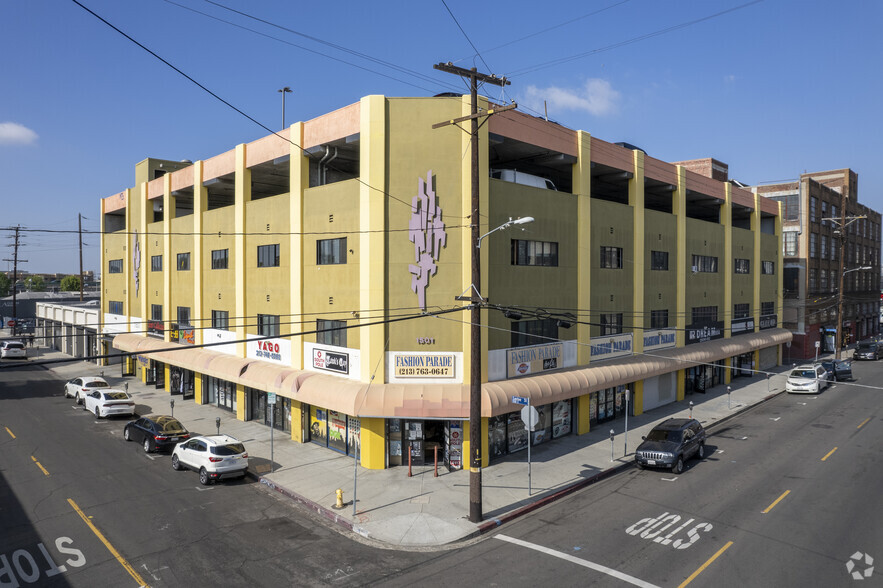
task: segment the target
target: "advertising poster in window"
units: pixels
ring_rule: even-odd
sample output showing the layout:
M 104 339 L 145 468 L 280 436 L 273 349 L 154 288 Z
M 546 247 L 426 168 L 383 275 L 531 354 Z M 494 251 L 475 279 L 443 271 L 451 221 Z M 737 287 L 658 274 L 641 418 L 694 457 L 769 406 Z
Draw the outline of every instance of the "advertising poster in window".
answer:
M 346 432 L 347 428 L 346 415 L 335 411 L 328 411 L 328 447 L 344 453 L 346 452 Z
M 348 417 L 348 455 L 360 455 L 360 419 L 351 417 Z
M 518 412 L 509 414 L 508 427 L 508 450 L 510 454 L 527 448 L 528 438 L 528 432 Z
M 445 443 L 444 462 L 449 471 L 458 470 L 462 468 L 462 446 L 463 434 L 462 421 L 447 421 L 445 428 Z
M 491 458 L 503 456 L 507 453 L 507 415 L 501 415 L 490 418 L 488 427 L 489 443 L 489 450 Z
M 310 418 L 311 422 L 310 429 L 310 440 L 316 442 L 322 445 L 327 445 L 327 434 L 326 425 L 327 419 L 325 411 L 314 406 L 310 410 Z
M 550 440 L 552 431 L 552 422 L 551 405 L 545 405 L 537 407 L 538 419 L 533 432 L 531 433 L 533 446 Z
M 557 402 L 553 404 L 552 429 L 552 437 L 556 439 L 570 433 L 571 429 L 571 402 L 568 400 Z

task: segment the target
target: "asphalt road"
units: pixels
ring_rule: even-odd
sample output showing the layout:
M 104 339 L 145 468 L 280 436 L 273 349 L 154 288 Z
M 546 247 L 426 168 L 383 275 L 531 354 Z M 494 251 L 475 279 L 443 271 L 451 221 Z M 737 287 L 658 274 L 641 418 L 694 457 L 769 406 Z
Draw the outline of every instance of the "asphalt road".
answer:
M 194 472 L 173 472 L 168 455 L 146 455 L 137 444 L 125 443 L 121 433 L 127 417 L 99 420 L 62 396 L 62 383 L 40 367 L 0 369 L 0 586 L 181 586 L 361 586 L 417 565 L 434 554 L 377 549 L 358 542 L 316 520 L 293 502 L 248 480 L 232 481 L 202 488 Z
M 477 586 L 758 586 L 783 587 L 880 585 L 881 569 L 865 579 L 866 553 L 879 563 L 883 560 L 883 530 L 879 496 L 883 483 L 883 390 L 836 384 L 818 396 L 782 395 L 713 429 L 707 446 L 713 453 L 701 462 L 690 460 L 688 470 L 679 477 L 666 471 L 633 469 L 551 505 L 504 528 L 473 547 L 446 554 L 416 570 L 383 580 L 385 586 L 443 585 L 456 573 L 458 580 Z M 855 364 L 857 384 L 883 384 L 883 362 Z M 846 566 L 854 554 L 860 554 L 850 569 Z M 850 572 L 862 575 L 861 581 L 853 578 Z

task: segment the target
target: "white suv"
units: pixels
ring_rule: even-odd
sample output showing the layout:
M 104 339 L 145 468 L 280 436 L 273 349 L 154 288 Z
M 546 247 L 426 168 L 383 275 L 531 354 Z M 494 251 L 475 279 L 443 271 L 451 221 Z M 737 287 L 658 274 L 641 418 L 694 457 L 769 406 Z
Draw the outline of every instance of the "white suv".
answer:
M 786 392 L 791 393 L 817 394 L 821 392 L 822 388 L 830 385 L 830 381 L 828 373 L 822 365 L 818 364 L 807 364 L 798 366 L 791 371 L 786 381 Z
M 20 341 L 7 340 L 2 342 L 0 345 L 0 358 L 13 358 L 18 359 L 27 358 L 27 352 L 24 344 Z
M 180 470 L 186 468 L 198 471 L 200 483 L 204 485 L 208 485 L 219 479 L 245 476 L 248 468 L 248 455 L 242 443 L 232 436 L 223 435 L 198 436 L 175 446 L 171 461 L 173 469 Z

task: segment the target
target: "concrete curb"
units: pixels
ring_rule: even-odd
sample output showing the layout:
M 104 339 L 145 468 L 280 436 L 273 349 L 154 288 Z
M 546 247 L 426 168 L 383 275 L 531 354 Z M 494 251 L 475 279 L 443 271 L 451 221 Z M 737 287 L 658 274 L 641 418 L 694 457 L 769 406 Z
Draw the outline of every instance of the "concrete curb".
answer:
M 354 531 L 353 523 L 332 510 L 322 506 L 289 489 L 279 485 L 265 477 L 249 471 L 247 476 L 270 489 L 275 491 L 305 506 L 331 522 L 338 525 L 351 532 Z

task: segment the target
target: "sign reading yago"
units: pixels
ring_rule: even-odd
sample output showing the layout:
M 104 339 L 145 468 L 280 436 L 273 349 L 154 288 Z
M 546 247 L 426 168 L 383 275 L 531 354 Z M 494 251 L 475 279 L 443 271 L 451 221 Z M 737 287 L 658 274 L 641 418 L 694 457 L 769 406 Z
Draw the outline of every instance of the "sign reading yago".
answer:
M 643 337 L 643 347 L 644 351 L 650 351 L 676 347 L 676 332 L 672 329 L 659 329 L 655 330 L 645 331 Z
M 456 377 L 455 366 L 455 353 L 393 353 L 394 378 L 439 378 L 452 379 Z
M 290 365 L 291 345 L 289 339 L 277 338 L 270 339 L 248 340 L 246 344 L 247 357 L 280 364 L 285 365 Z M 253 334 L 248 337 L 258 337 Z
M 445 225 L 442 221 L 442 210 L 438 205 L 433 183 L 432 171 L 428 170 L 426 179 L 418 178 L 418 193 L 412 198 L 411 211 L 408 227 L 408 238 L 414 245 L 414 264 L 409 264 L 408 269 L 411 275 L 411 290 L 417 295 L 419 309 L 426 310 L 426 293 L 429 283 L 429 278 L 437 273 L 436 263 L 439 259 L 441 249 L 446 246 L 446 236 Z
M 563 352 L 564 346 L 562 342 L 510 349 L 506 350 L 507 372 L 507 378 L 514 378 L 556 369 L 562 367 Z
M 340 374 L 348 375 L 350 368 L 349 354 L 317 347 L 312 349 L 312 367 L 316 369 L 334 372 Z
M 592 361 L 603 360 L 633 355 L 633 333 L 624 333 L 626 334 L 608 335 L 600 337 L 592 338 L 590 342 L 590 357 Z

